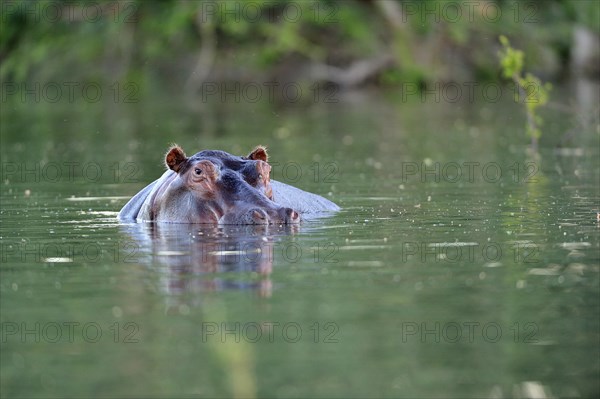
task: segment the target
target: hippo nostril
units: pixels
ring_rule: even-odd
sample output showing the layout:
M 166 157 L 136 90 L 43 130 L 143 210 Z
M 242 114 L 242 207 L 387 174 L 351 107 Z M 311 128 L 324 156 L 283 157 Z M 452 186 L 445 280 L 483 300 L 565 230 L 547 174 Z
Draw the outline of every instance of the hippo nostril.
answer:
M 298 221 L 300 216 L 299 215 L 297 212 L 290 208 L 285 208 L 285 213 L 287 220 L 292 222 L 296 222 Z
M 254 210 L 253 213 L 253 217 L 257 219 L 264 220 L 266 217 L 266 215 L 265 215 L 259 211 L 258 210 Z

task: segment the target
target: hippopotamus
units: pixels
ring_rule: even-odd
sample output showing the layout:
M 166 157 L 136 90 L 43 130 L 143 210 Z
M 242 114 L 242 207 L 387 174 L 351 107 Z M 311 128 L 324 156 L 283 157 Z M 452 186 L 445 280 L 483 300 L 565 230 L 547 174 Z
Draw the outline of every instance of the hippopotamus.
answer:
M 151 183 L 134 196 L 119 212 L 118 217 L 120 221 L 142 221 L 176 223 L 243 224 L 292 224 L 299 223 L 302 215 L 340 210 L 336 204 L 322 197 L 270 179 L 269 173 L 271 169 L 265 147 L 258 146 L 246 156 L 235 156 L 224 151 L 212 150 L 201 151 L 188 158 L 182 148 L 174 144 L 168 151 L 165 157 L 167 171 L 158 179 Z

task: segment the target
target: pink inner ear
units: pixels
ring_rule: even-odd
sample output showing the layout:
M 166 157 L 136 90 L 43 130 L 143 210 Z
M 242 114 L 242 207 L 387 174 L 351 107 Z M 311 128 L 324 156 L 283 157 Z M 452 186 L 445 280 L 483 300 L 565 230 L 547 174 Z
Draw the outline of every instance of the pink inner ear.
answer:
M 170 149 L 166 156 L 165 160 L 166 166 L 177 173 L 181 167 L 182 163 L 187 159 L 183 151 L 180 147 L 176 146 Z
M 250 154 L 248 158 L 252 160 L 261 160 L 265 162 L 269 161 L 268 160 L 268 155 L 265 147 L 261 146 L 257 146 Z

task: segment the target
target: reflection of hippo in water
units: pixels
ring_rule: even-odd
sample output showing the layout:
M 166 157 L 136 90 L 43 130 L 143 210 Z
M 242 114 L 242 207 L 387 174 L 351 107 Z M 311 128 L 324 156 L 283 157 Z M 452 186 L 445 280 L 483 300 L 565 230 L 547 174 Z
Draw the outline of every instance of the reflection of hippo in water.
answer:
M 297 232 L 298 224 L 280 225 L 261 225 L 229 226 L 158 223 L 121 224 L 120 229 L 129 244 L 125 249 L 123 259 L 143 265 L 155 273 L 155 279 L 151 274 L 147 275 L 149 284 L 165 297 L 167 312 L 179 312 L 179 305 L 200 306 L 205 298 L 203 293 L 225 290 L 250 290 L 262 297 L 271 296 L 272 284 L 270 277 L 275 259 L 285 260 L 286 250 L 291 241 L 285 238 Z
M 258 147 L 246 157 L 234 156 L 225 152 L 208 150 L 200 152 L 188 158 L 180 147 L 174 146 L 167 153 L 165 163 L 169 169 L 158 179 L 140 191 L 123 207 L 118 216 L 122 221 L 152 221 L 177 223 L 262 224 L 282 224 L 299 223 L 301 214 L 340 210 L 338 206 L 323 197 L 309 193 L 286 184 L 270 180 L 269 176 L 270 168 L 264 147 Z

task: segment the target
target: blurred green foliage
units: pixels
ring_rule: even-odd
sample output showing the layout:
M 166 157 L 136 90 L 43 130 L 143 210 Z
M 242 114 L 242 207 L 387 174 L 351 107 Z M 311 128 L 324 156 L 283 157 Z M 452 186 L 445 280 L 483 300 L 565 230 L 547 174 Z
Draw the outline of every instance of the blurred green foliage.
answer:
M 503 47 L 499 53 L 503 76 L 513 81 L 519 89 L 517 97 L 523 97 L 523 100 L 516 98 L 516 102 L 525 104 L 527 116 L 526 131 L 527 135 L 531 137 L 533 145 L 537 146 L 537 141 L 541 136 L 541 132 L 540 128 L 543 123 L 542 117 L 537 114 L 538 108 L 547 104 L 551 87 L 549 83 L 542 84 L 541 80 L 530 73 L 523 75 L 524 57 L 524 53 L 520 50 L 512 48 L 508 39 L 504 36 L 500 36 L 500 41 Z
M 599 33 L 600 7 L 597 1 L 548 0 L 543 2 L 492 0 L 470 2 L 416 1 L 383 3 L 373 0 L 325 1 L 193 1 L 171 0 L 155 1 L 139 0 L 98 2 L 90 0 L 3 0 L 1 9 L 0 76 L 1 80 L 22 81 L 29 79 L 80 79 L 125 78 L 139 81 L 156 77 L 167 71 L 185 81 L 203 47 L 213 45 L 215 64 L 242 70 L 244 76 L 251 77 L 303 63 L 315 63 L 346 67 L 354 62 L 385 54 L 393 55 L 394 63 L 377 75 L 376 83 L 390 85 L 403 81 L 426 83 L 436 80 L 450 81 L 469 78 L 496 79 L 499 71 L 494 57 L 498 49 L 496 39 L 501 34 L 509 36 L 527 55 L 528 69 L 551 75 L 557 75 L 557 66 L 568 64 L 573 26 L 580 25 Z

